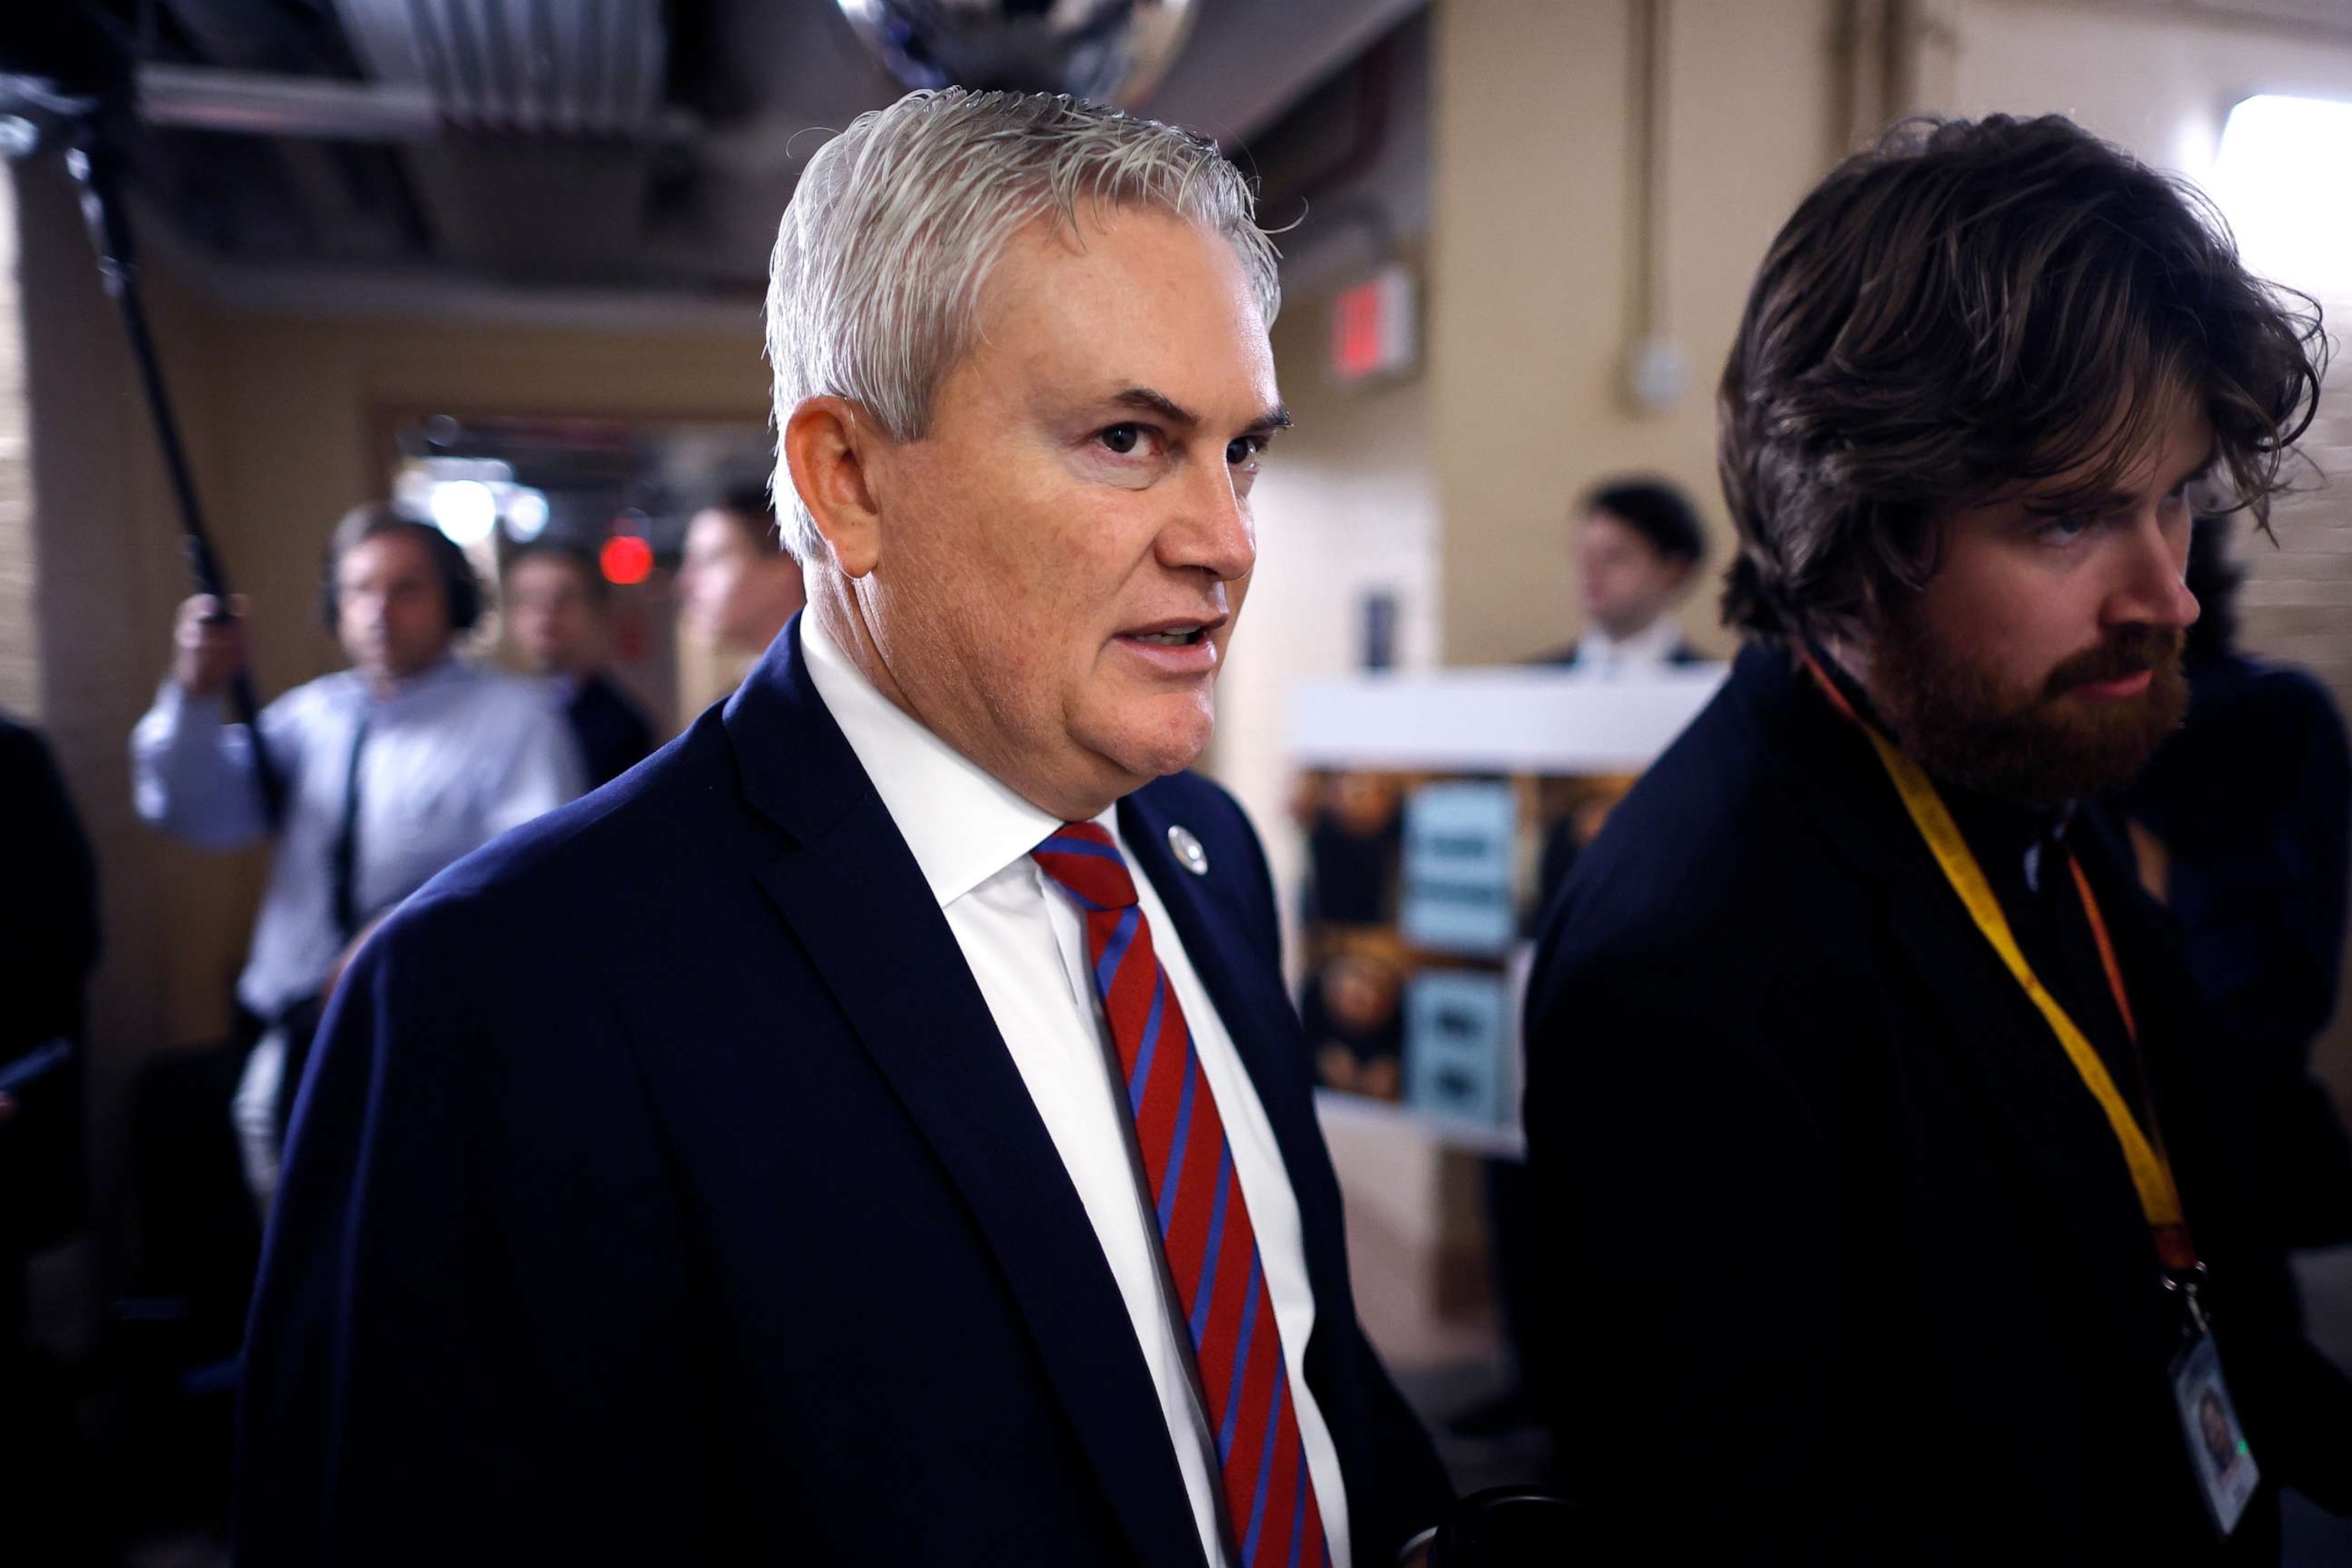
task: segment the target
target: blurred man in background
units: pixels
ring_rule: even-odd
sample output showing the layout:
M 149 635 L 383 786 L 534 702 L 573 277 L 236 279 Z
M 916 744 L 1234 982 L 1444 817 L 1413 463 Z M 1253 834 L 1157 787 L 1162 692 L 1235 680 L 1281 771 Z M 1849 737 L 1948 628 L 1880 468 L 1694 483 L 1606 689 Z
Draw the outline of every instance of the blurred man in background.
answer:
M 248 1182 L 265 1206 L 274 1187 L 284 1119 L 326 992 L 355 940 L 385 911 L 458 858 L 582 792 L 579 753 L 562 721 L 529 683 L 478 668 L 454 656 L 453 642 L 479 615 L 480 587 L 461 551 L 436 529 L 379 503 L 358 507 L 339 523 L 329 548 L 322 612 L 352 665 L 274 700 L 260 716 L 261 739 L 285 788 L 283 819 L 268 821 L 257 785 L 250 732 L 226 721 L 224 692 L 248 656 L 241 603 L 224 619 L 203 595 L 185 601 L 177 617 L 173 667 L 131 738 L 136 807 L 143 818 L 196 847 L 226 851 L 273 839 L 277 846 L 237 994 L 246 1037 L 257 1042 L 238 1091 L 238 1122 Z
M 2256 1194 L 2235 1072 L 2096 798 L 2130 781 L 2182 714 L 2190 485 L 2210 472 L 2259 515 L 2318 396 L 2319 329 L 2245 272 L 2222 229 L 2180 188 L 2062 119 L 1907 125 L 1832 173 L 1780 232 L 1759 274 L 1721 384 L 1720 467 L 1741 544 L 1726 612 L 1750 637 L 1724 690 L 1637 785 L 1575 869 L 1545 925 L 1528 1003 L 1527 1121 L 1559 1355 L 1550 1397 L 1565 1475 L 1653 1561 L 2070 1563 L 2276 1562 L 2280 1487 L 2352 1510 L 2352 1384 L 2305 1338 L 2292 1278 Z M 2264 1486 L 2252 1501 L 2200 1470 L 2197 1408 L 2207 1389 L 2233 1405 Z
M 2336 1011 L 2352 860 L 2352 755 L 2343 721 L 2326 688 L 2307 671 L 2248 657 L 2235 647 L 2243 568 L 2231 558 L 2231 518 L 2205 515 L 2195 522 L 2187 580 L 2202 610 L 2183 651 L 2190 698 L 2186 724 L 2165 743 L 2122 803 L 2133 824 L 2145 882 L 2180 922 L 2190 977 L 2246 1077 L 2264 1196 L 2288 1246 L 2315 1248 L 2352 1240 L 2352 1144 L 2332 1097 L 2310 1074 L 2312 1046 Z
M 1675 614 L 1695 585 L 1705 556 L 1705 535 L 1696 508 L 1682 489 L 1660 478 L 1623 477 L 1599 483 L 1578 503 L 1571 526 L 1570 549 L 1587 626 L 1577 641 L 1536 661 L 1595 682 L 1637 681 L 1703 661 L 1683 636 Z M 1465 1437 L 1491 1437 L 1541 1426 L 1544 1413 L 1536 1390 L 1553 1346 L 1543 1325 L 1538 1254 L 1545 1244 L 1536 1229 L 1526 1165 L 1517 1160 L 1489 1160 L 1485 1166 L 1489 1254 L 1511 1370 L 1498 1393 L 1456 1415 L 1449 1426 Z M 1547 830 L 1538 861 L 1536 909 L 1545 908 L 1599 826 L 1591 813 L 1562 814 Z
M 503 624 L 509 645 L 526 669 L 543 682 L 578 743 L 589 789 L 602 786 L 644 759 L 654 749 L 653 731 L 643 711 L 604 672 L 609 647 L 611 586 L 587 552 L 553 542 L 536 542 L 520 547 L 507 557 L 500 571 Z
M 806 600 L 800 563 L 780 543 L 776 515 L 765 487 L 747 487 L 730 491 L 691 519 L 676 584 L 687 631 L 706 647 L 753 658 L 765 650 Z
M 1596 679 L 1639 679 L 1664 668 L 1697 663 L 1701 658 L 1682 637 L 1675 614 L 1696 582 L 1705 551 L 1704 531 L 1690 500 L 1680 489 L 1661 479 L 1632 478 L 1603 482 L 1578 506 L 1570 545 L 1588 626 L 1577 642 L 1539 661 Z

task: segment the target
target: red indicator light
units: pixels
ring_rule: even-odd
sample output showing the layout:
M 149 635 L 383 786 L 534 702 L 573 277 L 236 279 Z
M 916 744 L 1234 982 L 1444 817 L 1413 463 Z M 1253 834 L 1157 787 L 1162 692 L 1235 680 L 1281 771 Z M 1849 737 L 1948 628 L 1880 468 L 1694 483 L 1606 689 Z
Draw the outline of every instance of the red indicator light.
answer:
M 1335 300 L 1332 314 L 1333 330 L 1332 358 L 1335 370 L 1343 380 L 1356 380 L 1380 368 L 1384 352 L 1380 289 L 1377 282 L 1360 285 L 1343 293 Z
M 645 540 L 634 535 L 614 535 L 605 542 L 600 552 L 600 564 L 603 574 L 610 583 L 621 585 L 633 585 L 643 583 L 650 574 L 654 563 L 653 550 Z

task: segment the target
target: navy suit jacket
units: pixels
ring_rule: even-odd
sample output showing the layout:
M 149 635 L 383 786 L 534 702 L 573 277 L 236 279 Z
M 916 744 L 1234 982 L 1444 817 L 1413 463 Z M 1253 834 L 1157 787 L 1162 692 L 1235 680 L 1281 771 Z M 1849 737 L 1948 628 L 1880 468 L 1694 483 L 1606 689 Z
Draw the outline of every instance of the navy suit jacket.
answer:
M 793 627 L 735 696 L 625 778 L 462 861 L 400 910 L 368 944 L 338 994 L 299 1105 L 249 1334 L 241 1417 L 236 1553 L 241 1568 L 362 1563 L 1131 1563 L 1198 1568 L 1201 1546 L 1152 1383 L 1093 1229 L 919 868 L 808 678 Z M 1238 806 L 1207 782 L 1179 774 L 1123 801 L 1120 825 L 1235 1040 L 1277 1137 L 1297 1198 L 1318 1313 L 1306 1371 L 1340 1452 L 1358 1563 L 1379 1568 L 1449 1500 L 1431 1448 L 1360 1332 L 1347 1277 L 1339 1192 L 1313 1115 L 1309 1063 L 1276 969 L 1276 913 L 1264 856 Z M 1181 823 L 1207 847 L 1205 877 L 1177 868 L 1166 836 Z

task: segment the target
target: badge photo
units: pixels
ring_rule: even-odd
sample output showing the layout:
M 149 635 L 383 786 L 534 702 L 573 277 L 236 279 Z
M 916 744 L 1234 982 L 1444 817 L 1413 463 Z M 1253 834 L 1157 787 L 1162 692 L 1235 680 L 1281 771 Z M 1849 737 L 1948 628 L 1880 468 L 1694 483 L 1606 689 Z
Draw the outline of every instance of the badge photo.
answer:
M 2185 1438 L 2210 1513 L 2224 1538 L 2232 1532 L 2260 1483 L 2261 1474 L 2240 1425 L 2227 1388 L 2218 1353 L 2210 1336 L 2200 1332 L 2172 1363 L 2171 1382 Z

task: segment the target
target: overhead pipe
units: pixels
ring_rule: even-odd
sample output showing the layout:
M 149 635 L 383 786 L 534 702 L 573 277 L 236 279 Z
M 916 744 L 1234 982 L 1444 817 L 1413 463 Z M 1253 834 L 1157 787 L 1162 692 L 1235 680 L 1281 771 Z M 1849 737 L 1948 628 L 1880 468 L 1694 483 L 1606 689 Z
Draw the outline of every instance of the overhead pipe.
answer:
M 167 64 L 149 64 L 139 67 L 135 75 L 137 115 L 145 124 L 163 128 L 320 140 L 415 145 L 441 140 L 453 131 L 530 134 L 541 131 L 535 125 L 444 114 L 432 89 L 422 84 L 354 81 Z M 684 142 L 699 133 L 699 121 L 686 110 L 664 110 L 647 118 L 639 128 L 609 133 L 614 140 Z

